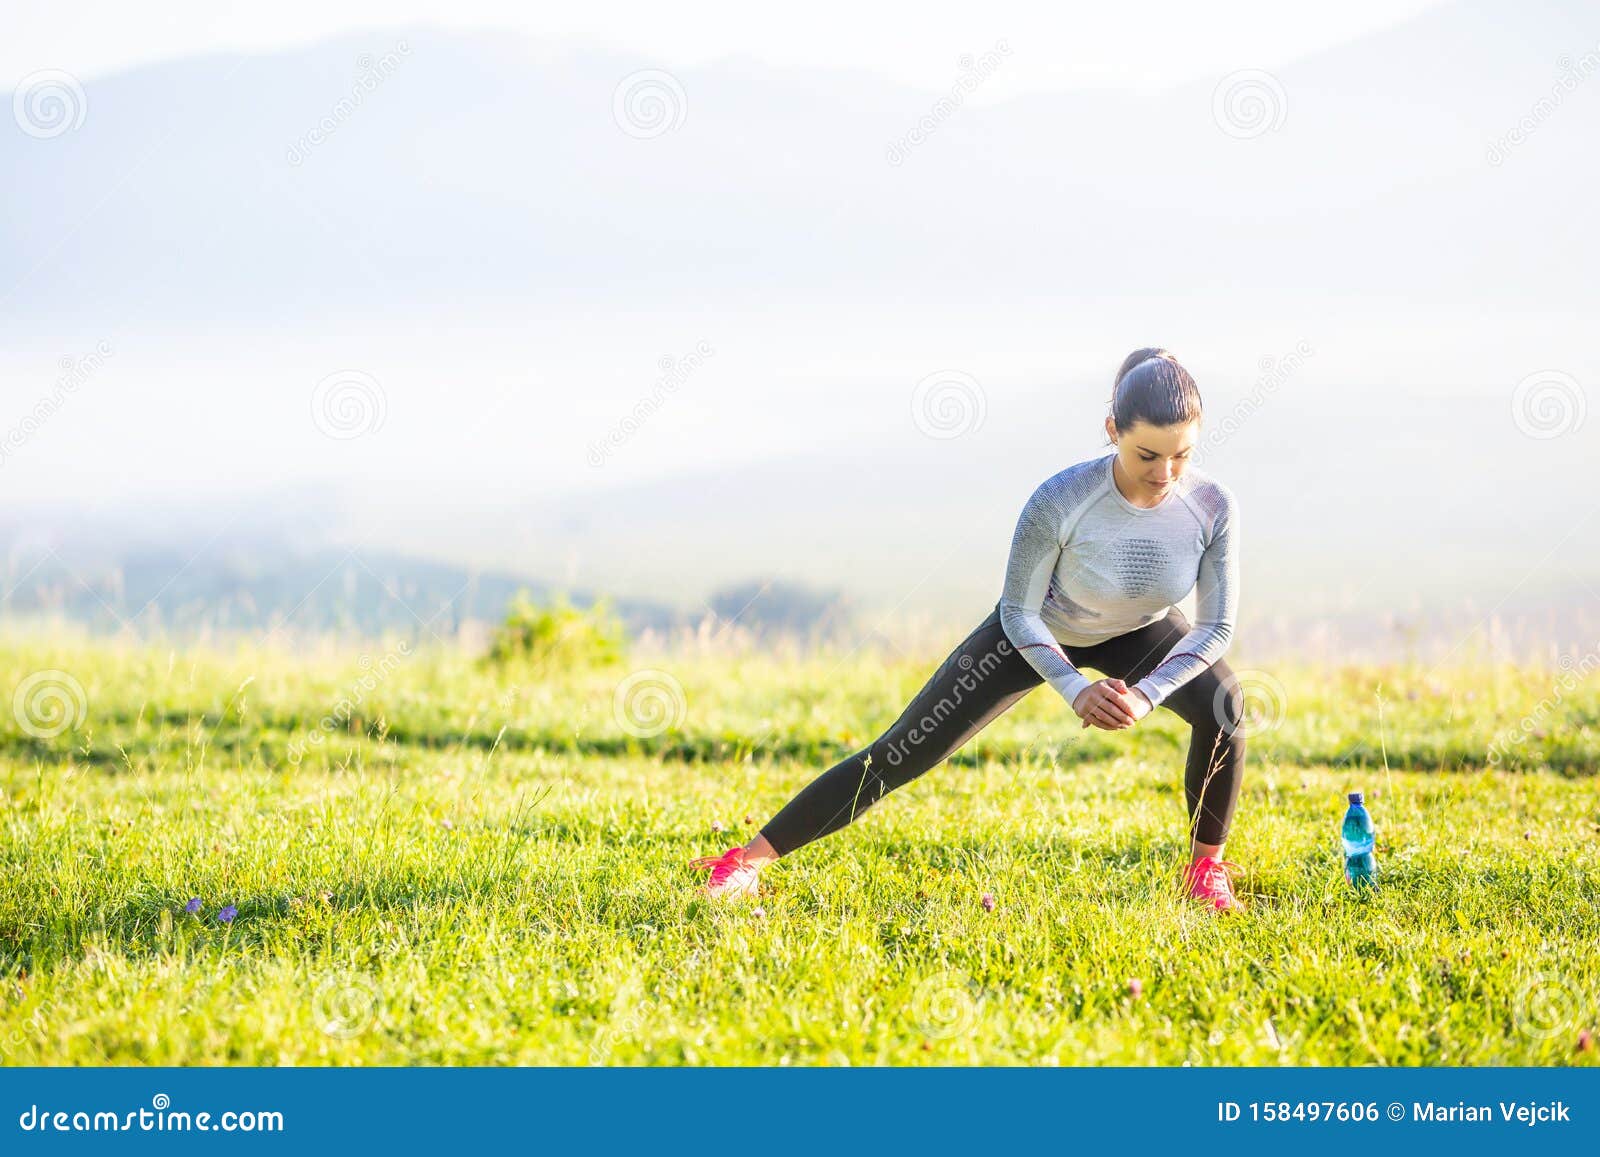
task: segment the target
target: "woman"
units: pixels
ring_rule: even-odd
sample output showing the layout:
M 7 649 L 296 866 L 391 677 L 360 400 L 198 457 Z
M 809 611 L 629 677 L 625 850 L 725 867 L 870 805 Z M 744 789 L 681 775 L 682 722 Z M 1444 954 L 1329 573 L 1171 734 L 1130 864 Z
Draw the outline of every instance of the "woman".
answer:
M 1193 378 L 1164 349 L 1146 348 L 1129 355 L 1116 375 L 1106 429 L 1114 453 L 1068 467 L 1038 486 L 1024 508 L 1011 544 L 1003 592 L 993 612 L 952 652 L 894 724 L 870 745 L 822 774 L 793 798 L 747 845 L 691 861 L 711 874 L 701 891 L 719 898 L 753 894 L 762 866 L 846 825 L 889 792 L 936 766 L 1042 682 L 1058 691 L 1085 726 L 1122 731 L 1163 705 L 1192 726 L 1185 773 L 1191 856 L 1182 876 L 1186 892 L 1223 912 L 1238 907 L 1229 876 L 1239 866 L 1221 858 L 1240 786 L 1246 744 L 1238 729 L 1243 696 L 1222 657 L 1232 638 L 1238 602 L 1238 511 L 1232 491 L 1188 463 L 1200 428 L 1201 400 Z M 1174 605 L 1196 588 L 1198 621 L 1192 627 Z M 1106 673 L 1095 681 L 1080 672 L 1084 666 Z

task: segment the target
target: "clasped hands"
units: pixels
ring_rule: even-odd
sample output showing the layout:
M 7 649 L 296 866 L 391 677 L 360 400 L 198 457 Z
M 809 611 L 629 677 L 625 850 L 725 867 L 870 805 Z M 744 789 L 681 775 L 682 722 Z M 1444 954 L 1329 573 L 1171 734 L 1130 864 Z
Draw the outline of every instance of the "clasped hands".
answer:
M 1093 683 L 1078 694 L 1071 706 L 1082 721 L 1083 727 L 1095 726 L 1107 730 L 1118 730 L 1130 727 L 1153 710 L 1153 706 L 1141 691 L 1128 687 L 1121 679 L 1105 678 Z

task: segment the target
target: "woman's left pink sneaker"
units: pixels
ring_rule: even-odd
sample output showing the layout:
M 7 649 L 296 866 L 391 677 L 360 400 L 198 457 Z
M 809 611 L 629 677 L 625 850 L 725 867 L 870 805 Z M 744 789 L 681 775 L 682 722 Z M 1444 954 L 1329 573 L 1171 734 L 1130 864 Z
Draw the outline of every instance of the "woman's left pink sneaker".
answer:
M 758 868 L 743 861 L 744 851 L 743 846 L 733 846 L 719 856 L 709 856 L 697 857 L 691 861 L 691 866 L 710 870 L 710 877 L 698 890 L 704 895 L 721 898 L 728 898 L 757 894 Z
M 1232 891 L 1230 872 L 1243 872 L 1239 864 L 1204 856 L 1188 865 L 1184 872 L 1184 884 L 1189 897 L 1209 901 L 1218 912 L 1240 909 L 1242 905 Z

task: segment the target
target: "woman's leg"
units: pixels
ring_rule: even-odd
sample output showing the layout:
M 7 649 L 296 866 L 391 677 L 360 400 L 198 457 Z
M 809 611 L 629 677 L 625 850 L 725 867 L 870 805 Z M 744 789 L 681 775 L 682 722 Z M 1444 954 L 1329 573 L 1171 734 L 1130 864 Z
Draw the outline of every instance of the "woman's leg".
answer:
M 1011 644 L 1000 626 L 998 607 L 947 657 L 895 723 L 866 748 L 841 761 L 802 789 L 761 831 L 746 850 L 747 863 L 773 859 L 842 828 L 887 794 L 939 764 L 1043 681 Z
M 1239 731 L 1244 698 L 1228 665 L 1220 660 L 1173 692 L 1161 705 L 1189 723 L 1192 729 L 1185 770 L 1185 792 L 1190 822 L 1191 856 L 1221 858 L 1237 800 L 1245 761 L 1245 738 Z M 1067 648 L 1068 658 L 1076 665 L 1093 667 L 1131 685 L 1154 669 L 1190 627 L 1180 612 L 1173 610 L 1161 621 L 1088 648 Z

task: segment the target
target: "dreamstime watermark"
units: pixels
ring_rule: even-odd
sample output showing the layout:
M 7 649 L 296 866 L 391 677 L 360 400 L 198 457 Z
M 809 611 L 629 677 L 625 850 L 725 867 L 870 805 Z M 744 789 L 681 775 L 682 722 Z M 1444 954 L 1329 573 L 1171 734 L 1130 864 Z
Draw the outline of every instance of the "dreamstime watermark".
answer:
M 87 115 L 87 100 L 82 85 L 74 75 L 65 71 L 52 69 L 34 72 L 18 80 L 13 96 L 13 113 L 16 124 L 27 135 L 36 139 L 52 139 L 81 127 Z
M 1503 759 L 1534 733 L 1544 731 L 1551 715 L 1579 685 L 1587 677 L 1600 670 L 1600 652 L 1590 651 L 1580 657 L 1567 654 L 1562 655 L 1557 662 L 1563 673 L 1555 680 L 1550 693 L 1543 697 L 1531 712 L 1525 715 L 1514 725 L 1498 733 L 1488 747 L 1486 757 L 1489 766 L 1499 766 Z
M 228 1110 L 217 1114 L 207 1111 L 193 1112 L 171 1109 L 171 1097 L 164 1093 L 156 1093 L 151 1100 L 151 1106 L 123 1113 L 106 1110 L 57 1110 L 33 1103 L 17 1117 L 19 1126 L 24 1132 L 142 1132 L 146 1133 L 221 1132 L 262 1132 L 281 1133 L 286 1130 L 282 1111 Z
M 613 716 L 623 731 L 637 738 L 652 738 L 681 725 L 687 714 L 686 697 L 681 683 L 668 672 L 657 669 L 645 669 L 629 673 L 616 687 L 613 699 Z
M 609 1059 L 615 1043 L 618 1039 L 627 1039 L 635 1037 L 643 1026 L 643 1020 L 637 1013 L 627 1012 L 599 1029 L 590 1043 L 589 1050 L 591 1064 L 602 1065 Z
M 302 165 L 312 151 L 327 140 L 361 108 L 370 94 L 374 92 L 397 70 L 403 59 L 411 54 L 408 43 L 402 39 L 395 44 L 394 49 L 376 58 L 371 54 L 363 54 L 357 57 L 357 75 L 348 95 L 341 97 L 313 128 L 296 139 L 286 151 L 286 160 L 293 168 Z
M 636 1039 L 644 1026 L 644 1017 L 636 1010 L 646 1003 L 639 976 L 634 973 L 627 975 L 613 1001 L 613 1012 L 611 1020 L 597 1030 L 589 1046 L 590 1064 L 605 1065 L 618 1039 Z M 680 971 L 690 971 L 699 962 L 700 949 L 692 949 L 677 968 L 669 969 L 662 979 L 663 983 L 676 977 Z
M 1529 437 L 1542 440 L 1555 438 L 1578 431 L 1586 417 L 1587 399 L 1584 389 L 1574 376 L 1561 370 L 1545 369 L 1528 375 L 1519 382 L 1513 391 L 1511 405 L 1513 419 L 1519 431 Z
M 1206 433 L 1200 444 L 1201 454 L 1214 450 L 1234 435 L 1283 385 L 1316 352 L 1307 341 L 1301 339 L 1290 353 L 1281 357 L 1263 356 L 1258 363 L 1261 373 L 1248 396 L 1238 401 L 1224 417 L 1214 424 L 1208 421 Z
M 960 111 L 969 95 L 980 87 L 989 76 L 999 69 L 1011 51 L 1008 42 L 1004 39 L 996 41 L 994 48 L 976 57 L 966 53 L 957 60 L 960 73 L 946 95 L 939 98 L 909 131 L 886 145 L 885 154 L 889 165 L 897 167 L 905 162 L 911 151 L 923 143 L 946 121 Z
M 1584 1003 L 1576 985 L 1566 976 L 1548 971 L 1541 971 L 1533 974 L 1520 986 L 1513 1003 L 1514 1022 L 1520 1032 L 1536 1039 L 1547 1039 L 1580 1029 Z
M 1231 674 L 1230 678 L 1220 681 L 1213 695 L 1213 716 L 1220 727 L 1232 727 L 1236 735 L 1246 739 L 1274 730 L 1282 723 L 1287 714 L 1288 695 L 1281 682 L 1267 672 L 1257 669 L 1244 669 Z M 1238 701 L 1237 715 L 1229 709 L 1236 694 Z
M 976 691 L 982 681 L 1001 667 L 1006 657 L 1014 653 L 1014 649 L 1007 638 L 1000 638 L 993 649 L 986 652 L 975 661 L 971 654 L 963 653 L 957 658 L 957 666 L 963 673 L 955 677 L 951 690 L 925 711 L 919 720 L 908 729 L 904 738 L 888 746 L 884 757 L 887 764 L 897 766 L 903 761 L 909 750 L 928 739 L 965 699 L 965 694 Z
M 34 738 L 49 740 L 81 726 L 87 717 L 87 696 L 82 684 L 68 672 L 57 669 L 47 669 L 27 675 L 15 688 L 12 701 L 13 715 L 21 730 Z
M 58 1018 L 56 1006 L 46 997 L 29 1015 L 20 1026 L 14 1027 L 4 1037 L 0 1037 L 0 1055 L 8 1064 L 13 1063 L 13 1053 L 28 1042 L 43 1044 L 48 1036 L 50 1027 Z
M 1595 49 L 1586 53 L 1575 62 L 1568 56 L 1558 57 L 1555 82 L 1548 95 L 1539 98 L 1510 130 L 1490 142 L 1485 155 L 1491 167 L 1498 167 L 1504 163 L 1512 150 L 1526 142 L 1533 133 L 1560 108 L 1566 99 L 1583 81 L 1600 68 L 1600 43 Z
M 589 445 L 587 459 L 592 467 L 602 466 L 609 455 L 636 434 L 642 427 L 684 383 L 692 373 L 717 352 L 709 343 L 702 340 L 691 353 L 677 359 L 664 355 L 657 363 L 662 372 L 650 394 L 636 402 L 628 414 L 619 419 L 604 436 Z
M 1280 1055 L 1289 1047 L 1270 1015 L 1262 1015 L 1258 1026 L 1254 1017 L 1262 1013 L 1259 1002 L 1228 1001 L 1221 1020 L 1207 1027 L 1203 1024 L 1195 1026 L 1204 1036 L 1190 1039 L 1185 1048 L 1186 1057 L 1181 1063 L 1182 1067 L 1214 1065 L 1236 1065 L 1242 1063 L 1241 1054 L 1254 1045 L 1264 1045 Z M 1256 991 L 1264 993 L 1293 984 L 1278 960 L 1257 957 L 1247 949 L 1239 948 L 1240 955 L 1249 962 Z M 1315 997 L 1304 996 L 1306 1003 L 1315 1009 Z
M 387 416 L 387 399 L 383 388 L 373 376 L 362 371 L 346 369 L 334 372 L 321 379 L 314 388 L 311 403 L 313 421 L 326 436 L 340 440 L 351 440 L 380 430 Z
M 1272 73 L 1258 69 L 1247 69 L 1233 72 L 1221 79 L 1213 92 L 1212 109 L 1214 122 L 1227 135 L 1236 139 L 1253 139 L 1280 128 L 1287 117 L 1287 95 L 1282 85 Z
M 928 375 L 919 381 L 912 392 L 911 411 L 914 423 L 923 434 L 941 440 L 957 438 L 980 429 L 987 413 L 986 395 L 981 385 L 972 375 L 956 370 L 942 370 Z
M 979 1017 L 982 996 L 980 987 L 966 974 L 957 970 L 946 970 L 923 977 L 913 990 L 906 1012 L 907 1019 L 918 1032 L 929 1038 L 945 1039 L 967 1034 L 972 1031 Z
M 351 1039 L 360 1035 L 373 1025 L 381 1015 L 383 1004 L 381 993 L 375 981 L 364 974 L 341 971 L 325 975 L 313 992 L 312 1009 L 318 1028 L 327 1035 L 341 1039 Z
M 112 356 L 113 350 L 108 342 L 101 339 L 90 353 L 75 359 L 67 355 L 59 359 L 58 366 L 61 372 L 49 394 L 37 400 L 31 410 L 0 438 L 0 466 L 4 466 L 7 456 L 19 449 L 62 408 L 67 400 L 72 396 L 103 366 L 106 359 Z
M 683 126 L 687 116 L 687 97 L 682 85 L 672 73 L 653 69 L 633 72 L 620 81 L 613 93 L 613 119 L 620 129 L 629 136 L 638 139 L 653 139 Z
M 316 729 L 304 741 L 297 739 L 289 745 L 287 759 L 291 766 L 298 766 L 303 759 L 308 745 L 312 747 L 320 746 L 334 731 L 347 727 L 356 710 L 364 703 L 368 694 L 380 687 L 411 653 L 410 644 L 402 640 L 395 649 L 376 661 L 364 653 L 357 662 L 363 673 L 355 682 L 349 692 L 335 704 L 330 712 L 321 718 Z

